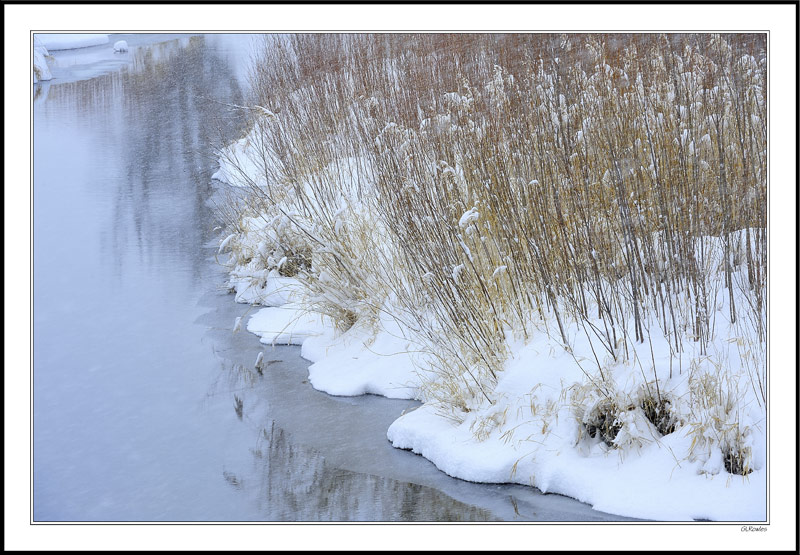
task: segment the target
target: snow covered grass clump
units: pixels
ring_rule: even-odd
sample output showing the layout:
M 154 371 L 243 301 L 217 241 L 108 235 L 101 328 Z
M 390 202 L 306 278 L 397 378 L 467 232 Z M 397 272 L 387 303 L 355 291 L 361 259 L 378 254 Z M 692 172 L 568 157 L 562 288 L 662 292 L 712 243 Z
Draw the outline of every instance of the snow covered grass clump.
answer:
M 420 398 L 423 407 L 398 419 L 388 433 L 395 446 L 420 452 L 449 474 L 474 481 L 516 481 L 582 499 L 610 512 L 661 519 L 760 519 L 764 517 L 766 429 L 766 290 L 767 280 L 765 43 L 760 35 L 291 35 L 271 42 L 254 63 L 252 125 L 243 139 L 221 150 L 220 178 L 241 193 L 220 210 L 227 228 L 219 253 L 230 252 L 231 284 L 239 301 L 287 307 L 258 313 L 247 327 L 268 341 L 302 341 L 314 387 L 339 395 L 374 393 Z M 298 316 L 298 333 L 282 334 L 287 314 Z

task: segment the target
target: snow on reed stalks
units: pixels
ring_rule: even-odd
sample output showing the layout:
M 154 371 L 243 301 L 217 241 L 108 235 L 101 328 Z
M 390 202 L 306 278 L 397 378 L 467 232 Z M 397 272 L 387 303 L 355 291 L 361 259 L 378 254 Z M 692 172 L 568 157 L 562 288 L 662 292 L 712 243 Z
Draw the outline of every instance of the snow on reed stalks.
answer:
M 621 429 L 629 406 L 639 406 L 664 433 L 690 421 L 707 441 L 710 428 L 726 446 L 726 466 L 746 474 L 743 435 L 730 405 L 751 394 L 759 405 L 766 405 L 766 56 L 764 36 L 699 34 L 581 35 L 303 34 L 278 37 L 263 48 L 251 74 L 256 95 L 252 129 L 240 147 L 224 150 L 228 166 L 250 193 L 243 215 L 260 220 L 257 253 L 242 253 L 249 241 L 229 241 L 240 263 L 253 261 L 301 280 L 307 308 L 330 315 L 343 332 L 358 322 L 375 326 L 379 312 L 390 312 L 424 350 L 434 377 L 421 383 L 422 396 L 455 420 L 495 399 L 493 391 L 515 341 L 545 334 L 569 353 L 581 334 L 589 348 L 589 363 L 581 365 L 590 388 L 580 412 L 589 429 Z M 737 345 L 737 364 L 718 373 L 697 370 L 700 359 L 714 359 L 720 342 Z M 610 374 L 620 365 L 638 369 L 637 391 L 623 391 Z M 667 397 L 662 385 L 689 374 L 681 399 Z M 668 353 L 668 365 L 655 361 L 662 348 Z M 231 234 L 243 231 L 227 214 Z

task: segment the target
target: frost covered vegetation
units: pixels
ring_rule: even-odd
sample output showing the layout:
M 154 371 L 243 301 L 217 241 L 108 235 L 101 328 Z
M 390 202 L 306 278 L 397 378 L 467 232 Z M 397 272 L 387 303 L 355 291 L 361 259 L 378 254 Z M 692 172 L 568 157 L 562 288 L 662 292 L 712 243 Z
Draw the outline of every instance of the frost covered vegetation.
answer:
M 450 474 L 475 481 L 516 481 L 577 497 L 610 512 L 655 518 L 765 519 L 766 433 L 767 190 L 766 43 L 764 35 L 656 35 L 317 34 L 270 37 L 254 62 L 252 124 L 245 138 L 222 150 L 219 178 L 239 188 L 218 211 L 228 228 L 219 252 L 230 251 L 231 283 L 239 301 L 274 306 L 256 315 L 247 326 L 269 341 L 302 342 L 314 386 L 335 394 L 375 393 L 421 398 L 423 407 L 400 418 L 388 432 L 395 446 L 418 451 Z

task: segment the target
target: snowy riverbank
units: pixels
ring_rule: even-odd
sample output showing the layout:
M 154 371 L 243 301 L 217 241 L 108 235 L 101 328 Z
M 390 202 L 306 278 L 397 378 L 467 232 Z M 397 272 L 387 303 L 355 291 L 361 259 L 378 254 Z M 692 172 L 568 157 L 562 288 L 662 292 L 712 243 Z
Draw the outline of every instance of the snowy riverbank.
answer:
M 587 435 L 586 421 L 591 411 L 581 412 L 578 407 L 601 402 L 592 388 L 592 348 L 578 322 L 571 323 L 566 334 L 575 339 L 570 352 L 556 340 L 552 329 L 527 342 L 509 338 L 510 357 L 494 391 L 494 403 L 476 407 L 463 422 L 455 422 L 431 402 L 399 418 L 386 432 L 394 446 L 421 454 L 449 475 L 474 482 L 529 484 L 543 491 L 562 494 L 590 504 L 597 510 L 625 516 L 667 521 L 703 519 L 722 521 L 756 521 L 765 519 L 766 477 L 765 411 L 743 381 L 740 388 L 747 410 L 739 416 L 753 454 L 754 471 L 743 477 L 726 472 L 718 440 L 697 436 L 699 422 L 685 422 L 665 437 L 647 420 L 638 402 L 643 392 L 640 367 L 633 364 L 612 364 L 614 381 L 633 409 L 613 445 Z M 296 279 L 281 276 L 277 270 L 267 271 L 252 262 L 232 268 L 229 285 L 236 293 L 236 301 L 264 306 L 241 324 L 266 344 L 300 344 L 302 356 L 311 362 L 308 379 L 313 387 L 333 395 L 377 394 L 392 398 L 425 399 L 419 384 L 428 367 L 415 336 L 387 311 L 376 326 L 362 327 L 358 323 L 342 334 L 331 319 L 304 306 L 302 284 Z M 709 350 L 729 365 L 720 376 L 711 357 L 693 351 L 685 354 L 681 373 L 670 357 L 668 344 L 641 346 L 640 360 L 654 359 L 661 372 L 660 392 L 672 400 L 674 409 L 693 412 L 690 377 L 718 381 L 742 379 L 743 368 L 734 328 L 725 322 L 725 307 L 721 294 L 717 310 L 719 335 Z M 258 250 L 266 235 L 253 231 L 230 238 L 243 242 L 236 248 Z M 710 410 L 704 417 L 711 419 L 718 417 Z M 668 379 L 670 365 L 676 369 Z
M 616 207 L 624 202 L 614 192 L 611 170 L 598 166 L 593 186 L 613 217 L 595 224 L 598 239 L 610 238 L 605 259 L 592 248 L 585 251 L 587 268 L 594 264 L 595 278 L 584 272 L 558 298 L 547 284 L 519 304 L 508 303 L 506 313 L 482 319 L 475 307 L 488 298 L 481 310 L 502 311 L 504 298 L 521 299 L 519 276 L 541 279 L 503 251 L 496 236 L 501 202 L 468 179 L 467 166 L 486 162 L 468 149 L 484 140 L 473 107 L 481 93 L 491 109 L 509 100 L 502 88 L 517 87 L 517 81 L 496 68 L 466 93 L 443 93 L 439 114 L 406 127 L 377 120 L 378 98 L 357 97 L 350 106 L 331 105 L 330 118 L 353 126 L 356 141 L 367 125 L 375 131 L 359 155 L 340 153 L 309 162 L 296 154 L 310 121 L 288 112 L 257 106 L 250 134 L 222 151 L 216 179 L 228 183 L 246 199 L 225 208 L 226 231 L 219 253 L 230 253 L 230 287 L 239 302 L 263 306 L 245 322 L 236 322 L 268 344 L 300 344 L 312 387 L 333 395 L 373 394 L 424 401 L 421 407 L 398 418 L 386 432 L 393 446 L 419 453 L 449 475 L 474 482 L 522 484 L 569 496 L 613 514 L 665 521 L 761 521 L 766 519 L 766 349 L 762 314 L 752 300 L 760 294 L 749 253 L 760 252 L 755 237 L 766 237 L 761 229 L 742 228 L 720 235 L 688 236 L 680 255 L 695 265 L 686 278 L 672 278 L 669 272 L 684 272 L 667 253 L 674 238 L 658 232 L 617 240 L 629 227 L 616 228 Z M 429 259 L 412 259 L 397 243 L 407 230 L 438 226 L 440 243 L 449 241 L 445 268 L 428 266 Z M 559 274 L 543 265 L 579 258 L 572 246 L 585 228 L 578 230 L 550 260 L 536 243 L 523 255 L 545 259 L 538 271 L 557 280 Z M 430 181 L 399 179 L 404 190 L 383 205 L 369 199 L 396 194 L 391 186 L 376 192 L 379 175 L 414 170 Z M 455 141 L 471 158 L 417 162 L 436 141 Z M 392 211 L 399 202 L 438 209 L 436 194 L 454 195 L 442 212 L 449 221 Z M 687 129 L 672 142 L 711 159 L 713 139 L 703 128 L 689 145 Z M 507 180 L 505 195 L 522 203 L 542 187 L 538 180 Z M 636 271 L 647 277 L 651 304 L 644 314 Z M 602 133 L 589 140 L 593 123 L 586 117 L 575 144 L 593 140 L 600 149 Z M 470 346 L 471 335 L 459 327 L 467 317 L 474 333 L 501 338 Z M 622 94 L 603 79 L 614 71 L 598 65 L 594 83 L 603 83 L 610 97 Z M 647 125 L 662 125 L 665 113 L 646 114 Z M 291 92 L 284 101 L 306 107 L 303 95 Z M 755 80 L 755 58 L 744 59 Z M 653 92 L 654 101 L 672 103 L 660 92 Z M 331 143 L 346 133 L 334 126 Z M 631 283 L 619 268 L 633 267 Z M 637 189 L 644 202 L 660 202 Z M 673 294 L 669 288 L 680 285 L 686 294 Z M 534 94 L 549 99 L 543 85 Z M 295 144 L 284 136 L 296 130 Z M 643 261 L 631 262 L 637 248 Z M 312 86 L 302 92 L 316 98 Z M 572 260 L 562 270 L 578 267 Z

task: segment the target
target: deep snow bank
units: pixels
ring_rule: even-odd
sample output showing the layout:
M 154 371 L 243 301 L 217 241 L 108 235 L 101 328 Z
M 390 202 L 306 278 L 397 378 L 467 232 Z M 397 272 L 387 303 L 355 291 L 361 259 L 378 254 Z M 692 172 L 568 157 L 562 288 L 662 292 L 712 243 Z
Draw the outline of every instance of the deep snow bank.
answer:
M 494 392 L 496 402 L 470 414 L 461 424 L 441 416 L 433 406 L 426 405 L 397 419 L 387 433 L 394 446 L 421 454 L 450 476 L 478 482 L 513 482 L 535 486 L 543 491 L 566 495 L 592 505 L 597 510 L 626 516 L 671 521 L 702 519 L 729 521 L 766 519 L 766 441 L 762 410 L 755 408 L 744 419 L 752 426 L 749 439 L 757 469 L 745 477 L 726 472 L 719 445 L 700 447 L 697 431 L 699 422 L 686 422 L 669 435 L 661 435 L 636 406 L 618 436 L 619 444 L 612 448 L 598 437 L 590 438 L 577 405 L 585 393 L 587 379 L 571 354 L 555 346 L 544 336 L 526 345 L 517 345 Z M 677 402 L 689 399 L 688 371 L 661 384 L 662 392 Z M 635 383 L 635 367 L 619 367 L 613 380 L 622 385 Z M 578 345 L 574 353 L 579 359 L 585 354 Z M 714 434 L 708 428 L 701 433 Z

